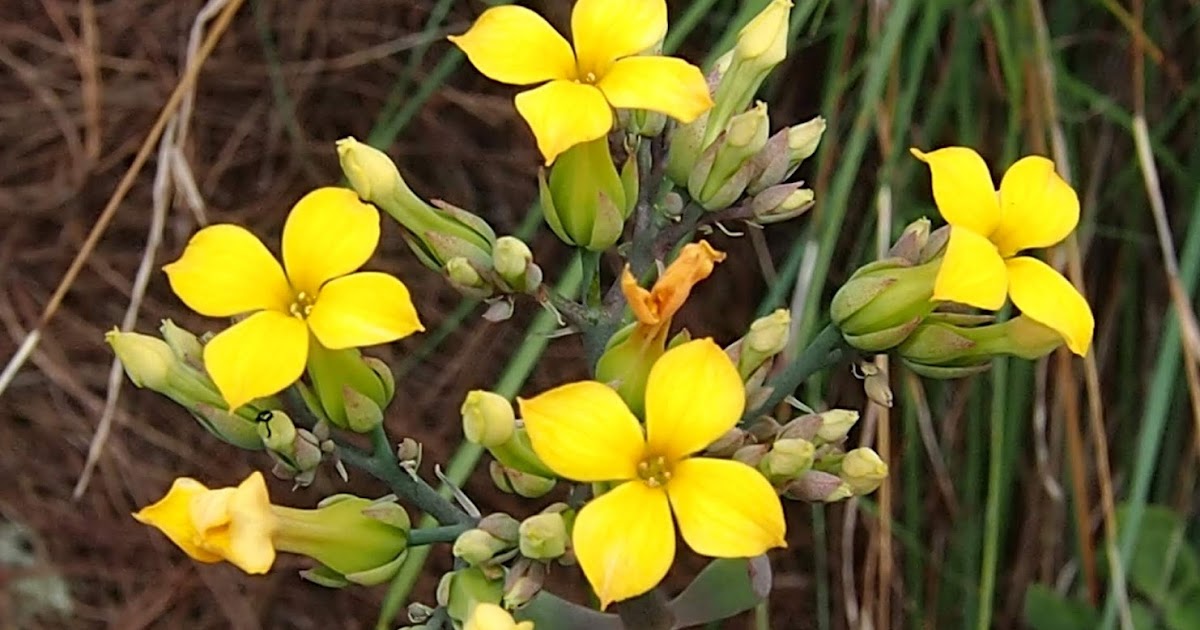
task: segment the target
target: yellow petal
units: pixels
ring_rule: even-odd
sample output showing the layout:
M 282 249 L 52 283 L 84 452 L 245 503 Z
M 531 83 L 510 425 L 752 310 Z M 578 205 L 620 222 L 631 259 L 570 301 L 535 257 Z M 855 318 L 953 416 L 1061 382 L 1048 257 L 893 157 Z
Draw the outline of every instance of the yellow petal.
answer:
M 175 480 L 167 494 L 157 502 L 143 508 L 132 515 L 140 522 L 157 528 L 190 557 L 201 562 L 212 563 L 221 561 L 221 556 L 213 553 L 196 544 L 197 530 L 191 519 L 190 508 L 193 499 L 208 492 L 208 488 L 193 478 L 182 477 Z
M 1005 302 L 1008 280 L 1004 262 L 991 241 L 967 229 L 955 226 L 951 230 L 944 257 L 935 280 L 933 299 L 951 301 L 993 311 L 998 310 Z
M 262 311 L 251 316 L 217 335 L 204 346 L 203 364 L 232 411 L 253 399 L 275 394 L 295 382 L 303 373 L 308 351 L 308 328 L 302 320 L 274 311 Z
M 1062 241 L 1078 225 L 1080 206 L 1076 192 L 1055 172 L 1053 162 L 1041 156 L 1028 156 L 1014 163 L 1003 176 L 1000 189 L 1001 222 L 990 238 L 997 246 L 1002 256 L 1007 258 L 1024 249 L 1047 247 Z
M 1037 259 L 1026 257 L 1019 257 L 1006 260 L 1009 279 L 1009 292 L 1014 304 L 1026 316 L 1058 332 L 1064 339 L 1069 349 L 1077 355 L 1085 356 L 1091 343 L 1094 330 L 1094 318 L 1088 302 L 1068 280 L 1048 265 Z
M 574 79 L 576 75 L 575 58 L 569 43 L 543 18 L 528 8 L 510 5 L 490 8 L 483 13 L 465 34 L 447 38 L 463 51 L 474 66 L 484 75 L 494 80 L 508 84 L 525 85 L 556 79 Z
M 690 123 L 713 106 L 705 78 L 699 68 L 681 59 L 661 56 L 640 56 L 624 58 L 614 63 L 597 85 L 612 107 L 624 109 L 641 109 L 664 113 L 684 123 Z
M 581 78 L 590 74 L 598 78 L 603 77 L 615 60 L 645 51 L 663 39 L 667 30 L 667 8 L 665 0 L 579 0 L 575 5 L 572 15 L 572 35 Z
M 609 604 L 645 593 L 658 584 L 669 570 L 675 556 L 675 535 L 667 496 L 662 488 L 652 488 L 640 481 L 625 482 L 584 506 L 576 518 L 572 535 L 575 553 L 581 568 L 600 600 L 602 610 Z
M 785 522 L 780 501 L 773 488 L 759 472 L 740 462 L 707 458 L 690 458 L 676 464 L 666 488 L 682 536 L 687 544 L 699 554 L 715 557 L 750 557 L 759 555 L 774 547 L 785 547 Z
M 516 108 L 529 125 L 536 139 L 538 147 L 545 158 L 546 165 L 550 165 L 558 155 L 575 145 L 602 137 L 612 128 L 613 114 L 603 94 L 596 87 L 567 81 L 553 81 L 543 86 L 523 92 L 515 97 Z
M 744 411 L 745 399 L 744 386 L 735 366 L 725 353 L 710 339 L 701 339 L 685 343 L 669 350 L 654 363 L 647 381 L 646 400 L 647 453 L 665 456 L 668 461 L 674 461 L 705 448 L 735 425 Z
M 965 228 L 984 236 L 989 236 L 1000 222 L 1000 211 L 996 192 L 986 163 L 974 150 L 964 147 L 949 147 L 925 153 L 915 148 L 910 150 L 916 157 L 927 164 L 930 169 L 935 202 L 943 218 L 952 225 Z
M 643 324 L 653 325 L 668 321 L 684 304 L 694 286 L 712 274 L 715 264 L 724 260 L 727 255 L 715 249 L 705 240 L 683 246 L 679 255 L 667 268 L 655 283 L 651 291 L 647 292 L 639 287 L 635 278 L 627 271 L 622 277 L 622 289 L 637 320 Z
M 379 272 L 360 272 L 329 281 L 320 291 L 307 321 L 316 338 L 326 347 L 334 350 L 380 344 L 397 340 L 424 329 L 405 285 L 398 279 L 388 274 Z
M 172 289 L 188 307 L 197 312 L 210 317 L 226 317 L 261 309 L 286 310 L 292 299 L 291 290 L 281 266 L 258 238 L 240 226 L 228 224 L 220 224 L 203 228 L 191 238 L 180 259 L 163 267 Z
M 518 399 L 518 405 L 534 451 L 548 467 L 563 477 L 584 482 L 633 479 L 644 453 L 644 440 L 640 425 L 616 392 L 606 385 L 593 381 L 585 381 L 563 385 L 528 399 Z
M 282 244 L 284 266 L 294 291 L 306 293 L 310 297 L 315 296 L 326 281 L 349 273 L 361 267 L 374 252 L 380 238 L 380 217 L 377 208 L 360 200 L 355 192 L 346 188 L 324 187 L 310 192 L 298 201 L 289 214 L 283 231 Z
M 256 470 L 236 488 L 229 501 L 229 546 L 225 559 L 249 574 L 267 573 L 273 563 L 275 555 L 272 539 L 275 529 L 275 518 L 272 512 L 269 496 L 263 475 Z

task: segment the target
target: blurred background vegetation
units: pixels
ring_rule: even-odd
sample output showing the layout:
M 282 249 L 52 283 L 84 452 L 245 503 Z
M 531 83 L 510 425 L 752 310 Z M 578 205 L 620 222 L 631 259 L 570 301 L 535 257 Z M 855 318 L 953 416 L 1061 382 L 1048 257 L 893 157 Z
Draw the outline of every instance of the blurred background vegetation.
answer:
M 977 147 L 998 174 L 1021 154 L 1047 154 L 1080 193 L 1084 215 L 1077 235 L 1049 256 L 1085 289 L 1098 318 L 1094 351 L 1082 362 L 1063 351 L 1037 363 L 999 360 L 987 375 L 933 384 L 893 366 L 894 408 L 867 407 L 860 385 L 845 369 L 824 375 L 799 393 L 810 404 L 868 409 L 853 439 L 875 446 L 891 462 L 892 482 L 868 501 L 827 507 L 790 504 L 790 548 L 775 554 L 776 584 L 769 606 L 725 628 L 1200 628 L 1200 569 L 1196 560 L 1197 458 L 1200 441 L 1200 344 L 1193 313 L 1200 262 L 1200 2 L 1188 0 L 794 0 L 791 55 L 763 91 L 777 126 L 822 114 L 830 124 L 819 153 L 799 173 L 817 190 L 817 208 L 791 224 L 739 238 L 713 236 L 733 256 L 702 286 L 682 319 L 696 334 L 734 340 L 756 314 L 789 304 L 799 325 L 801 343 L 824 323 L 827 299 L 856 266 L 871 259 L 908 221 L 933 212 L 928 176 L 906 149 L 961 144 Z M 42 339 L 0 401 L 0 628 L 388 628 L 403 624 L 387 616 L 411 598 L 428 601 L 448 554 L 419 555 L 391 587 L 330 591 L 296 579 L 301 562 L 285 557 L 270 576 L 250 579 L 227 566 L 198 566 L 128 515 L 182 474 L 225 486 L 267 462 L 217 443 L 167 401 L 125 385 L 115 403 L 104 332 L 125 319 L 147 332 L 167 316 L 198 332 L 219 326 L 185 311 L 158 272 L 202 222 L 233 222 L 249 225 L 274 248 L 286 210 L 305 190 L 340 179 L 332 141 L 351 134 L 390 151 L 417 192 L 478 211 L 502 233 L 530 235 L 540 265 L 568 290 L 578 281 L 571 254 L 540 227 L 535 208 L 538 155 L 511 102 L 512 89 L 483 80 L 443 38 L 464 29 L 488 3 L 447 0 L 176 0 L 8 0 L 0 5 L 0 351 L 5 362 L 44 320 Z M 393 225 L 374 264 L 406 279 L 431 331 L 384 351 L 401 384 L 387 424 L 393 436 L 412 436 L 487 508 L 523 514 L 530 508 L 495 490 L 483 473 L 470 475 L 479 452 L 459 447 L 458 405 L 469 388 L 531 392 L 587 372 L 577 340 L 547 338 L 554 322 L 527 302 L 510 322 L 490 323 L 406 252 Z M 765 0 L 678 0 L 666 46 L 695 61 L 711 61 Z M 182 77 L 197 79 L 163 144 L 143 144 Z M 306 506 L 343 486 L 327 479 L 292 495 L 284 483 L 271 486 L 280 502 Z M 207 58 L 188 49 L 197 14 L 204 15 L 215 46 Z M 570 1 L 530 3 L 561 28 L 568 23 Z M 553 588 L 579 591 L 579 581 L 555 575 Z M 368 495 L 381 490 L 357 477 L 351 488 Z

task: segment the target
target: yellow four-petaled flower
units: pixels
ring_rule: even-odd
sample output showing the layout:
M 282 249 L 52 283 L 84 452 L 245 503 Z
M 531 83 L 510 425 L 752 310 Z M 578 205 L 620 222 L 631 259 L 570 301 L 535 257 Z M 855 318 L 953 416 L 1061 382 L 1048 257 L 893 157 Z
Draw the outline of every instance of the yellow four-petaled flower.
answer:
M 543 18 L 527 8 L 516 6 L 493 7 L 484 12 L 464 35 L 450 37 L 479 71 L 493 80 L 514 85 L 546 84 L 516 95 L 516 109 L 531 127 L 547 165 L 569 147 L 604 136 L 613 126 L 612 108 L 642 109 L 660 112 L 686 123 L 693 121 L 713 105 L 705 79 L 698 68 L 678 58 L 638 54 L 649 50 L 661 41 L 667 31 L 667 8 L 664 0 L 578 0 L 573 10 L 571 24 L 574 48 Z
M 1053 246 L 1066 238 L 1079 222 L 1080 206 L 1076 193 L 1055 171 L 1053 162 L 1041 156 L 1026 156 L 1009 167 L 996 191 L 986 163 L 974 150 L 963 147 L 948 147 L 926 153 L 912 148 L 913 155 L 930 166 L 935 203 L 952 230 L 934 288 L 933 299 L 953 301 L 992 311 L 1002 308 L 1007 295 L 1025 315 L 1061 334 L 1071 352 L 1085 356 L 1093 336 L 1094 318 L 1087 301 L 1067 279 L 1039 259 L 1016 255 L 1023 250 Z
M 518 402 L 533 448 L 542 461 L 561 476 L 581 482 L 617 482 L 614 488 L 588 503 L 578 514 L 572 533 L 575 552 L 581 567 L 604 606 L 649 591 L 665 576 L 675 556 L 675 530 L 672 513 L 685 542 L 699 554 L 716 557 L 752 557 L 784 545 L 785 525 L 781 504 L 773 488 L 759 472 L 741 462 L 693 456 L 736 425 L 744 410 L 745 390 L 734 364 L 712 340 L 704 339 L 681 344 L 661 356 L 650 371 L 645 394 L 645 432 L 615 390 L 596 381 L 570 383 Z
M 231 409 L 257 398 L 274 394 L 296 381 L 305 369 L 311 335 L 326 348 L 338 349 L 388 343 L 423 329 L 404 283 L 383 272 L 355 272 L 375 252 L 380 236 L 380 214 L 374 206 L 361 202 L 353 191 L 326 186 L 305 195 L 293 208 L 283 229 L 281 266 L 258 238 L 240 226 L 223 224 L 203 228 L 191 238 L 180 259 L 164 267 L 173 290 L 190 308 L 206 316 L 223 317 L 253 313 L 204 345 L 204 366 Z

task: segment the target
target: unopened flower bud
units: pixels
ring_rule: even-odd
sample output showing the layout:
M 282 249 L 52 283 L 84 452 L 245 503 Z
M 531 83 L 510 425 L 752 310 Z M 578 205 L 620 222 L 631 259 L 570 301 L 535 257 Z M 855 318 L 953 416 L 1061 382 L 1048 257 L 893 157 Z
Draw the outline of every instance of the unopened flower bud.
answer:
M 440 606 L 445 607 L 451 619 L 466 624 L 478 608 L 489 604 L 496 605 L 501 601 L 503 583 L 488 577 L 483 570 L 477 567 L 471 567 L 445 575 L 439 583 L 437 591 L 437 600 Z M 471 630 L 490 630 L 493 626 L 476 626 Z M 507 630 L 513 630 L 510 626 L 498 626 Z
M 534 625 L 531 621 L 516 622 L 508 611 L 498 605 L 490 603 L 481 603 L 474 608 L 462 629 L 465 630 L 533 630 Z
M 781 222 L 800 216 L 812 208 L 815 202 L 815 193 L 811 189 L 803 188 L 801 183 L 778 184 L 770 187 L 757 194 L 750 202 L 750 211 L 754 222 L 763 225 Z
M 422 624 L 429 620 L 433 615 L 436 609 L 420 602 L 412 602 L 406 607 L 406 612 L 408 620 L 413 623 Z
M 759 463 L 758 468 L 770 479 L 778 480 L 795 478 L 803 472 L 812 467 L 815 453 L 815 446 L 807 440 L 801 439 L 785 439 L 775 441 L 770 450 Z
M 859 269 L 836 293 L 830 307 L 831 318 L 849 344 L 861 350 L 876 353 L 901 344 L 933 309 L 933 285 L 941 261 L 936 261 L 913 267 L 902 259 L 887 259 L 871 263 Z
M 876 452 L 868 448 L 857 448 L 846 453 L 842 460 L 839 477 L 848 484 L 854 495 L 861 496 L 875 491 L 888 476 L 888 466 L 879 456 Z
M 822 117 L 818 116 L 808 121 L 788 128 L 789 175 L 805 160 L 815 154 L 826 127 L 826 120 Z
M 254 420 L 245 418 L 240 412 L 236 413 L 225 410 L 224 405 L 216 406 L 205 403 L 196 403 L 191 410 L 196 418 L 204 428 L 217 437 L 237 447 L 249 450 L 258 450 L 264 448 Z
M 853 496 L 850 486 L 836 475 L 815 470 L 808 470 L 798 478 L 792 481 L 785 487 L 784 494 L 789 498 L 812 502 L 833 502 L 842 500 Z
M 504 465 L 499 462 L 493 462 L 489 467 L 489 472 L 494 482 L 498 488 L 507 493 L 513 493 L 526 498 L 539 498 L 550 492 L 556 484 L 556 479 L 545 477 L 515 469 Z
M 760 443 L 768 443 L 774 440 L 781 429 L 781 425 L 773 417 L 767 416 L 761 416 L 747 427 L 747 431 L 754 440 Z
M 121 332 L 115 328 L 105 335 L 105 339 L 111 347 L 124 368 L 131 381 L 138 387 L 160 391 L 168 387 L 168 374 L 179 360 L 167 343 L 160 339 L 142 334 L 130 332 Z
M 788 28 L 792 3 L 788 0 L 773 0 L 740 31 L 727 68 L 721 75 L 714 94 L 714 105 L 710 113 L 710 126 L 706 134 L 704 144 L 710 144 L 730 118 L 747 107 L 770 71 L 787 57 Z
M 1053 330 L 1023 315 L 996 324 L 990 323 L 988 318 L 975 318 L 970 315 L 938 312 L 932 315 L 896 350 L 906 365 L 922 376 L 941 379 L 960 378 L 987 370 L 993 358 L 1004 355 L 1010 355 L 1032 360 L 1044 356 L 1065 343 L 1063 337 Z
M 256 416 L 257 429 L 264 446 L 269 450 L 290 455 L 294 449 L 294 444 L 297 434 L 297 429 L 288 415 L 281 410 L 264 410 Z
M 547 223 L 558 237 L 569 245 L 574 245 L 594 251 L 603 251 L 617 242 L 624 228 L 624 222 L 637 199 L 627 199 L 625 185 L 618 173 L 608 148 L 607 136 L 575 145 L 560 155 L 551 167 L 548 179 L 539 175 L 541 207 Z
M 566 524 L 561 513 L 540 513 L 525 519 L 520 525 L 520 537 L 519 546 L 521 554 L 526 557 L 537 560 L 550 560 L 560 557 L 565 553 L 569 539 Z
M 730 119 L 725 133 L 718 138 L 705 150 L 688 179 L 688 190 L 693 199 L 707 210 L 720 210 L 732 204 L 740 197 L 755 174 L 752 159 L 767 143 L 769 127 L 767 106 L 760 102 L 749 110 Z
M 467 395 L 461 408 L 464 434 L 469 441 L 479 444 L 487 448 L 498 447 L 511 439 L 515 430 L 515 414 L 511 403 L 504 396 L 483 390 L 473 390 Z
M 501 540 L 481 529 L 470 529 L 457 537 L 452 549 L 452 554 L 473 566 L 477 566 L 488 562 L 498 554 L 510 547 L 510 543 Z
M 405 437 L 398 443 L 396 453 L 397 459 L 401 464 L 410 463 L 415 463 L 419 465 L 422 452 L 421 445 L 414 439 L 410 437 Z
M 444 271 L 447 277 L 455 288 L 465 293 L 476 293 L 485 297 L 491 294 L 492 289 L 482 277 L 479 272 L 466 257 L 453 257 L 445 263 Z
M 178 326 L 171 319 L 165 319 L 161 321 L 160 332 L 164 340 L 178 359 L 195 369 L 201 369 L 203 365 L 203 350 L 201 342 L 196 335 Z
M 857 411 L 842 409 L 832 409 L 819 414 L 822 422 L 817 430 L 817 437 L 827 443 L 836 443 L 844 440 L 850 429 L 859 421 L 859 415 Z
M 535 290 L 541 281 L 542 277 L 540 268 L 533 264 L 533 255 L 528 245 L 516 237 L 504 236 L 497 239 L 493 252 L 493 265 L 496 271 L 509 286 L 511 290 L 519 292 L 529 292 Z
M 519 539 L 519 530 L 521 523 L 511 516 L 504 513 L 493 513 L 481 519 L 477 525 L 477 528 L 483 530 L 498 539 L 510 543 L 517 543 Z
M 345 175 L 351 186 L 362 199 L 372 203 L 404 194 L 403 190 L 408 188 L 401 176 L 394 162 L 383 152 L 376 148 L 362 143 L 350 136 L 336 142 L 338 156 Z
M 864 362 L 860 367 L 860 371 L 864 376 L 864 392 L 870 400 L 884 407 L 890 408 L 895 398 L 890 387 L 888 373 L 874 364 Z
M 304 574 L 308 579 L 330 586 L 341 584 L 375 585 L 392 579 L 406 557 L 408 535 L 411 523 L 401 507 L 394 503 L 394 497 L 372 501 L 367 499 L 345 494 L 328 497 L 320 502 L 316 510 L 304 510 L 277 506 L 272 509 L 277 519 L 277 528 L 273 538 L 277 549 L 309 556 L 322 565 Z M 375 518 L 372 513 L 388 515 L 383 519 Z
M 888 257 L 901 258 L 915 265 L 922 262 L 921 252 L 929 242 L 931 230 L 931 223 L 928 218 L 923 217 L 907 225 L 902 233 L 889 250 Z
M 547 571 L 546 563 L 525 558 L 521 558 L 515 562 L 507 574 L 505 580 L 503 602 L 506 607 L 512 609 L 518 609 L 527 603 L 543 589 Z
M 742 342 L 737 362 L 738 371 L 744 379 L 769 359 L 785 349 L 789 340 L 790 324 L 790 312 L 786 309 L 778 309 L 771 314 L 754 320 Z
M 778 435 L 778 439 L 793 439 L 798 438 L 811 441 L 814 440 L 823 422 L 821 416 L 817 414 L 806 414 L 795 418 L 786 423 L 781 429 Z

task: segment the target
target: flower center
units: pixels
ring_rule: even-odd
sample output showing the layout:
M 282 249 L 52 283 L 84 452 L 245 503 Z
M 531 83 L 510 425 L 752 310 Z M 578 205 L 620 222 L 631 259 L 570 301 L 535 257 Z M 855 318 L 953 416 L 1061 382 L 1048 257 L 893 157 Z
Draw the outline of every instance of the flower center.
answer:
M 300 319 L 304 319 L 309 316 L 316 301 L 315 296 L 311 296 L 305 292 L 301 291 L 295 295 L 295 298 L 289 307 L 289 314 Z
M 649 487 L 656 488 L 665 486 L 672 476 L 669 464 L 663 455 L 649 457 L 640 462 L 637 467 L 637 474 Z
M 596 73 L 591 71 L 588 71 L 581 76 L 580 79 L 581 82 L 588 85 L 594 85 L 598 80 Z

